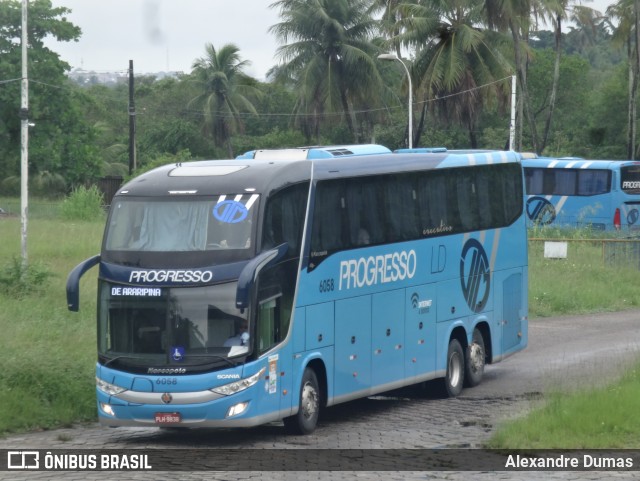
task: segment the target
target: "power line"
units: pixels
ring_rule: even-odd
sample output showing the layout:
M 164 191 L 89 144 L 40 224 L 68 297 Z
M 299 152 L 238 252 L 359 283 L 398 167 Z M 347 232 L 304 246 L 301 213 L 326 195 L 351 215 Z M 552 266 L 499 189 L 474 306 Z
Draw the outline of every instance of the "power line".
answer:
M 212 115 L 217 118 L 240 118 L 244 119 L 257 118 L 316 118 L 339 117 L 345 115 L 346 111 L 330 111 L 332 112 L 312 113 L 306 113 L 302 112 L 294 113 L 273 112 L 253 113 L 248 112 L 236 113 L 228 113 L 220 112 Z M 37 84 L 78 94 L 82 93 L 86 96 L 94 96 L 115 102 L 122 102 L 123 105 L 128 103 L 127 99 L 123 98 L 122 100 L 106 95 L 101 95 L 97 92 L 88 93 L 84 93 L 80 86 L 76 87 L 72 87 L 52 84 L 38 80 L 30 79 L 30 82 Z M 474 91 L 489 87 L 495 84 L 510 80 L 512 76 L 508 76 L 488 83 L 458 92 L 447 95 L 414 102 L 414 106 L 445 100 L 454 97 L 467 94 Z M 367 109 L 352 110 L 351 114 L 369 114 L 378 112 L 404 110 L 404 106 L 389 106 Z M 142 104 L 138 116 L 144 116 L 144 109 L 152 110 L 157 113 L 168 113 L 178 114 L 175 110 L 150 107 L 146 107 Z M 205 113 L 201 110 L 185 109 L 181 109 L 179 113 L 189 116 L 204 117 Z M 17 81 L 22 79 L 11 79 L 9 80 L 0 81 L 0 84 Z
M 23 79 L 21 78 L 14 78 L 16 79 L 0 80 L 0 84 L 4 84 L 13 82 L 20 81 Z

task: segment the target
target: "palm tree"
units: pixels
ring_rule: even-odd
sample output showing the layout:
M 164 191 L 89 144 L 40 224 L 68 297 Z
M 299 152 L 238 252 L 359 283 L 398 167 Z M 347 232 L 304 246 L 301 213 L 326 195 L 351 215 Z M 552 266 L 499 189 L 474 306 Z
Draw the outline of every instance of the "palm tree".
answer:
M 640 55 L 638 47 L 639 44 L 637 36 L 640 35 L 638 31 L 638 0 L 621 0 L 607 8 L 607 15 L 610 19 L 618 21 L 618 25 L 613 31 L 612 39 L 614 44 L 626 46 L 628 66 L 628 109 L 627 154 L 628 158 L 632 160 L 635 156 L 636 102 L 639 67 L 638 56 Z
M 312 118 L 314 134 L 319 135 L 319 123 L 321 118 L 331 112 L 338 112 L 344 117 L 351 136 L 358 143 L 360 135 L 356 128 L 355 110 L 359 107 L 367 108 L 371 106 L 372 99 L 376 99 L 381 88 L 380 77 L 373 58 L 377 50 L 371 39 L 378 25 L 369 12 L 372 2 L 364 0 L 280 0 L 272 4 L 270 8 L 279 8 L 282 21 L 269 29 L 283 45 L 279 47 L 277 54 L 283 63 L 278 70 L 278 75 L 295 80 L 298 97 L 296 112 L 302 119 Z
M 243 69 L 249 65 L 248 61 L 241 60 L 238 47 L 233 44 L 227 44 L 218 50 L 209 42 L 205 46 L 205 56 L 194 61 L 192 76 L 193 81 L 202 92 L 189 102 L 189 106 L 197 106 L 202 109 L 204 117 L 204 130 L 213 137 L 215 144 L 221 146 L 226 145 L 229 157 L 234 158 L 230 140 L 232 135 L 243 130 L 242 113 L 258 114 L 250 98 L 259 98 L 261 94 L 256 85 L 256 81 L 244 73 Z
M 560 75 L 560 69 L 562 33 L 563 20 L 570 19 L 584 29 L 588 27 L 595 33 L 599 16 L 599 12 L 580 4 L 574 4 L 575 0 L 541 0 L 539 4 L 541 15 L 548 18 L 551 22 L 554 28 L 554 46 L 555 54 L 554 69 L 551 92 L 549 99 L 549 106 L 543 135 L 540 147 L 540 151 L 544 151 L 548 141 L 552 119 L 555 108 L 558 87 Z
M 372 12 L 381 12 L 380 25 L 380 29 L 389 40 L 388 42 L 391 49 L 395 52 L 397 57 L 401 58 L 402 54 L 401 49 L 401 45 L 398 39 L 401 32 L 400 27 L 403 18 L 401 6 L 404 2 L 401 0 L 373 0 Z
M 530 131 L 532 147 L 535 152 L 539 152 L 537 130 L 529 96 L 527 77 L 528 58 L 527 53 L 527 43 L 532 11 L 532 0 L 484 0 L 485 19 L 489 27 L 504 31 L 509 30 L 512 34 L 515 67 L 520 89 L 520 94 L 518 107 L 520 119 L 526 118 Z M 522 150 L 522 136 L 520 133 L 518 143 L 518 150 Z M 522 120 L 519 127 L 522 128 Z
M 467 129 L 471 148 L 477 148 L 476 123 L 481 107 L 494 100 L 506 101 L 505 89 L 509 83 L 500 84 L 496 81 L 511 75 L 512 68 L 502 53 L 502 40 L 498 34 L 477 27 L 481 20 L 481 4 L 473 0 L 437 1 L 423 1 L 406 7 L 405 15 L 411 25 L 401 37 L 404 45 L 417 48 L 414 70 L 426 99 L 440 98 L 435 105 L 447 121 L 457 121 Z M 488 84 L 493 84 L 481 90 L 477 87 Z

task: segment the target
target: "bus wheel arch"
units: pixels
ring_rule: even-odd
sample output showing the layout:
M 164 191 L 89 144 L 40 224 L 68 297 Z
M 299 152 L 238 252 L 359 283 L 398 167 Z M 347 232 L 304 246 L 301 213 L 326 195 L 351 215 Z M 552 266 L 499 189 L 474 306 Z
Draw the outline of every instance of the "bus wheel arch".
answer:
M 479 385 L 482 380 L 486 363 L 488 358 L 487 353 L 486 346 L 491 344 L 486 323 L 479 323 L 473 330 L 471 341 L 465 350 L 465 368 L 464 383 L 465 387 L 473 387 Z
M 283 419 L 284 424 L 287 431 L 292 434 L 304 435 L 312 433 L 316 428 L 321 410 L 326 406 L 327 394 L 326 368 L 320 360 L 317 359 L 310 362 L 305 368 L 301 380 L 298 401 L 298 410 L 296 414 Z

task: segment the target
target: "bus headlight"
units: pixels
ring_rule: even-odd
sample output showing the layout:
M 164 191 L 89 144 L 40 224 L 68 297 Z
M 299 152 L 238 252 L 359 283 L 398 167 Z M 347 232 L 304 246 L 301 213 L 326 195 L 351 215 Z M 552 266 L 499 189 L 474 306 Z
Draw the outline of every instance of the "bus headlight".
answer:
M 229 417 L 236 416 L 243 413 L 247 408 L 249 404 L 248 402 L 243 402 L 237 404 L 233 406 L 228 410 L 227 417 Z
M 96 383 L 97 387 L 108 395 L 113 396 L 121 393 L 127 390 L 109 383 L 97 377 L 96 378 Z
M 243 391 L 257 383 L 259 379 L 264 373 L 266 369 L 263 367 L 259 372 L 247 378 L 237 381 L 221 386 L 211 389 L 212 392 L 226 396 L 234 394 Z
M 116 416 L 114 411 L 111 405 L 104 403 L 100 403 L 100 406 L 103 412 L 113 417 L 115 417 Z

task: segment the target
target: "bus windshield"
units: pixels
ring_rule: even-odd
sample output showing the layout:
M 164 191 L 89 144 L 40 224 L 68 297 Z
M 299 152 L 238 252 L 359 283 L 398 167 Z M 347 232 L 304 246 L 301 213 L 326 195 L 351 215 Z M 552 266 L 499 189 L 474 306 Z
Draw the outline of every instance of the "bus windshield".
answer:
M 118 198 L 114 200 L 107 229 L 105 247 L 106 251 L 157 252 L 185 252 L 227 250 L 254 250 L 252 235 L 259 195 L 255 194 L 244 195 L 222 195 L 206 198 L 195 198 L 191 196 L 179 198 Z M 248 251 L 246 258 L 252 257 Z
M 249 354 L 251 345 L 249 324 L 246 312 L 236 309 L 234 304 L 237 282 L 194 288 L 141 288 L 100 281 L 100 302 L 98 312 L 98 343 L 99 353 L 105 363 L 116 362 L 120 365 L 126 365 L 130 370 L 141 369 L 145 372 L 150 368 L 160 368 L 169 366 L 176 369 L 192 367 L 204 368 L 213 364 L 229 365 L 229 358 Z

